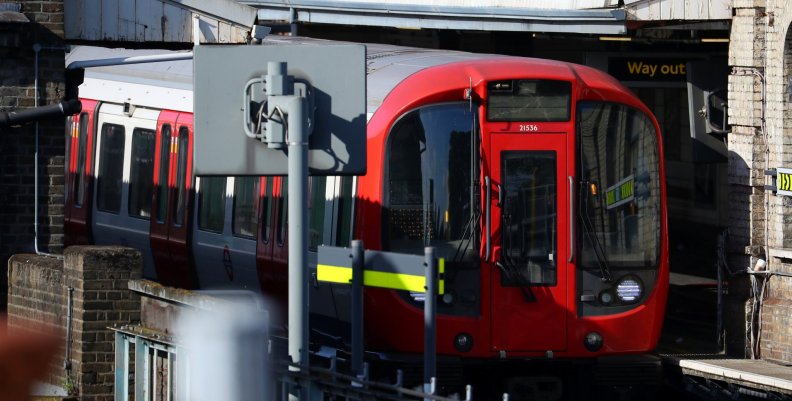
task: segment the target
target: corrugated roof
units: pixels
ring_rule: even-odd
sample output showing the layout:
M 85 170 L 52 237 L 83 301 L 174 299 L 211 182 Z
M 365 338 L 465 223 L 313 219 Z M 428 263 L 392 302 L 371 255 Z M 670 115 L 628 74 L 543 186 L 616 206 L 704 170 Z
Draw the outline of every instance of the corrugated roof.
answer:
M 295 0 L 241 0 L 240 2 L 258 8 L 258 21 L 297 21 L 301 22 L 346 25 L 381 26 L 404 28 L 504 31 L 550 32 L 598 34 L 626 34 L 626 16 L 624 10 L 615 8 L 599 9 L 577 9 L 575 1 L 554 1 L 557 7 L 553 8 L 543 3 L 541 7 L 492 7 L 469 5 L 447 5 L 451 3 L 468 4 L 463 2 L 454 2 L 439 4 L 415 4 L 404 2 L 351 1 Z

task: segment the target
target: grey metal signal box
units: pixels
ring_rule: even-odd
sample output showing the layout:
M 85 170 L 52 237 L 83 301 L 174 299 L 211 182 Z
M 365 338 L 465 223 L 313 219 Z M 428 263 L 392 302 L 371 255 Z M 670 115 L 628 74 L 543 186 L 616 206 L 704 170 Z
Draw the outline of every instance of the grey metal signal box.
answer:
M 196 176 L 209 175 L 237 176 L 244 175 L 286 175 L 288 171 L 286 146 L 278 146 L 266 140 L 255 140 L 249 133 L 260 134 L 265 127 L 270 129 L 268 135 L 276 139 L 281 135 L 280 116 L 273 112 L 270 121 L 263 121 L 257 111 L 269 108 L 267 90 L 277 89 L 273 95 L 293 95 L 282 91 L 308 92 L 305 116 L 308 120 L 309 138 L 308 166 L 310 175 L 363 175 L 366 170 L 366 112 L 365 47 L 361 45 L 318 45 L 314 44 L 266 45 L 256 46 L 196 46 L 194 50 L 194 118 L 195 134 L 193 170 Z M 286 66 L 285 71 L 268 71 L 268 66 L 282 65 Z

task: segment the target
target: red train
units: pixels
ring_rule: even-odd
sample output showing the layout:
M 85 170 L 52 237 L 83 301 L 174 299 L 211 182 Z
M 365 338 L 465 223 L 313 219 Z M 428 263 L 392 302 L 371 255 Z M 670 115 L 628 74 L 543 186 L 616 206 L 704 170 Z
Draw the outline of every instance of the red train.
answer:
M 446 261 L 447 294 L 438 301 L 437 348 L 440 355 L 466 361 L 544 359 L 584 360 L 649 353 L 660 337 L 668 286 L 668 258 L 664 170 L 660 131 L 653 115 L 632 93 L 606 74 L 588 67 L 555 61 L 367 44 L 368 163 L 365 177 L 312 177 L 309 187 L 310 245 L 347 246 L 352 238 L 363 239 L 366 248 L 422 254 L 424 246 L 435 246 Z M 191 60 L 87 69 L 80 91 L 83 113 L 68 119 L 65 232 L 67 243 L 125 244 L 143 251 L 146 275 L 165 284 L 187 288 L 247 288 L 286 302 L 287 179 L 280 177 L 192 177 L 192 64 Z M 422 353 L 422 306 L 420 298 L 406 292 L 366 288 L 366 348 L 390 355 Z M 314 282 L 310 296 L 313 332 L 340 339 L 348 328 L 349 288 Z M 119 51 L 82 47 L 69 54 L 67 62 L 120 56 Z M 271 39 L 295 44 L 309 39 Z

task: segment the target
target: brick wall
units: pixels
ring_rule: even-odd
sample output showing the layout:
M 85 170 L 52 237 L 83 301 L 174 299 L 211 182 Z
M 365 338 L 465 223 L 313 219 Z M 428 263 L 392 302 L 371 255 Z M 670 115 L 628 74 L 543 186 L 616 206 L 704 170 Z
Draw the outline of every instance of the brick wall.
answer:
M 788 33 L 792 19 L 792 1 L 736 0 L 734 4 L 729 60 L 733 70 L 729 82 L 729 118 L 734 130 L 729 136 L 731 200 L 731 226 L 733 233 L 732 260 L 742 269 L 755 265 L 757 256 L 766 259 L 769 271 L 792 272 L 792 204 L 792 199 L 768 194 L 764 189 L 763 169 L 792 166 L 792 114 L 790 90 L 792 75 L 792 36 Z M 761 358 L 792 364 L 792 321 L 792 278 L 776 275 L 769 278 L 758 277 L 756 281 L 759 295 L 764 295 L 759 312 L 751 323 L 757 334 L 758 342 L 755 346 Z M 730 283 L 729 292 L 735 307 L 753 295 L 747 276 Z M 730 322 L 735 330 L 746 323 L 743 315 Z M 753 251 L 752 255 L 740 254 L 740 247 Z M 752 303 L 748 299 L 746 310 L 750 312 Z
M 33 327 L 41 327 L 60 336 L 64 345 L 53 364 L 48 381 L 52 384 L 75 389 L 80 400 L 100 401 L 113 400 L 114 368 L 114 333 L 107 327 L 140 322 L 140 296 L 128 290 L 129 279 L 139 279 L 142 275 L 142 258 L 139 251 L 128 248 L 115 247 L 76 246 L 66 249 L 63 260 L 29 254 L 21 254 L 11 257 L 8 264 L 8 318 L 9 330 L 23 330 Z M 68 297 L 71 292 L 72 300 L 71 337 L 67 359 Z
M 0 112 L 33 107 L 36 103 L 35 70 L 38 61 L 38 105 L 54 104 L 64 97 L 63 1 L 27 1 L 11 2 L 0 0 L 0 5 L 6 9 L 17 9 L 29 22 L 0 21 Z M 34 206 L 35 202 L 34 163 L 36 124 L 29 124 L 21 127 L 0 128 L 0 202 L 3 206 L 0 210 L 0 263 L 4 264 L 11 254 L 34 251 Z M 41 252 L 60 253 L 63 247 L 63 213 L 64 118 L 38 123 L 39 149 L 39 189 L 38 248 Z M 6 305 L 3 277 L 0 281 L 0 310 Z
M 762 109 L 761 105 L 763 81 L 761 77 L 764 52 L 764 27 L 755 23 L 762 17 L 764 2 L 741 0 L 734 3 L 729 53 L 729 63 L 732 69 L 728 84 L 729 120 L 733 130 L 728 137 L 729 163 L 728 171 L 729 193 L 729 241 L 727 245 L 728 261 L 733 270 L 738 270 L 750 265 L 753 259 L 746 253 L 746 249 L 756 249 L 764 244 L 764 188 L 765 140 L 762 129 Z M 750 317 L 750 285 L 746 276 L 730 277 L 728 296 L 725 301 L 726 350 L 732 357 L 750 356 L 750 340 L 747 336 Z

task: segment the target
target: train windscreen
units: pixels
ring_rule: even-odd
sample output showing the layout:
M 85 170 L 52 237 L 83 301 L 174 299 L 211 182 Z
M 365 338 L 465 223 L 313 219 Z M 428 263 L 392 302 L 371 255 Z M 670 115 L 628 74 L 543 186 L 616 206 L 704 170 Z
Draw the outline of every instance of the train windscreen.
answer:
M 478 164 L 474 159 L 471 145 L 474 133 L 474 113 L 468 103 L 452 103 L 424 107 L 407 113 L 394 126 L 389 137 L 388 151 L 384 235 L 388 247 L 393 251 L 419 254 L 423 254 L 425 246 L 435 246 L 440 256 L 452 262 L 474 257 L 475 239 L 473 232 L 478 225 L 476 199 L 472 192 L 471 177 L 478 177 Z
M 579 199 L 580 253 L 579 262 L 583 268 L 648 268 L 657 266 L 661 241 L 660 233 L 661 221 L 660 165 L 657 136 L 651 120 L 640 111 L 618 104 L 599 102 L 581 102 L 578 107 L 578 177 L 580 181 Z

